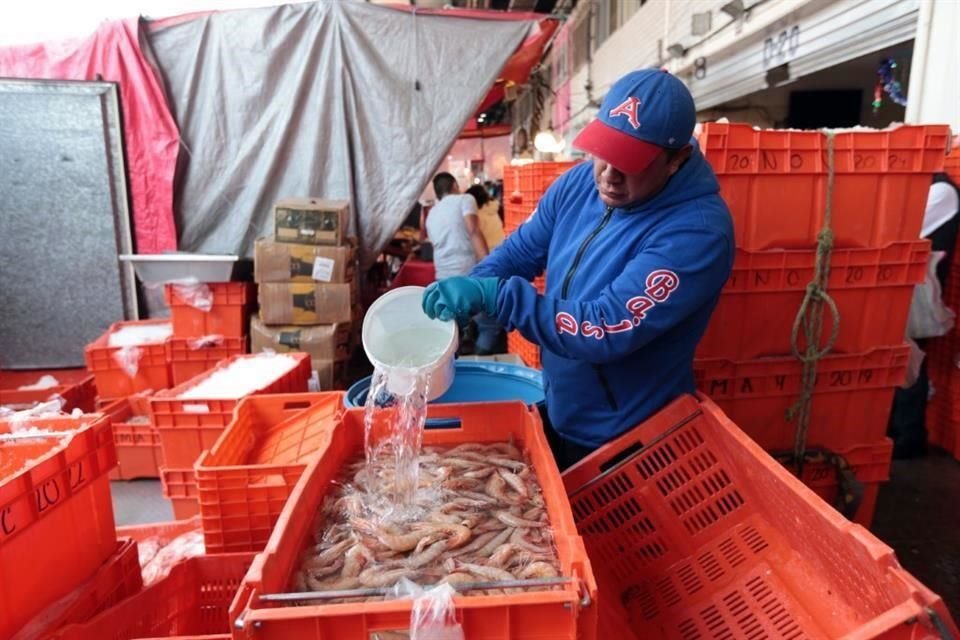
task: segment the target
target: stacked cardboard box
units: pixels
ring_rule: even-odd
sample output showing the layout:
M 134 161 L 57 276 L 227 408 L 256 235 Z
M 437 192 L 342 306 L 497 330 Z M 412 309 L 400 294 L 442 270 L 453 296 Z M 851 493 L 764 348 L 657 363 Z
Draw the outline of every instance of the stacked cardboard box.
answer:
M 284 199 L 274 206 L 275 233 L 273 239 L 261 238 L 255 245 L 255 280 L 259 286 L 260 315 L 251 319 L 251 349 L 254 353 L 269 350 L 280 352 L 300 351 L 310 354 L 321 390 L 341 388 L 343 384 L 343 365 L 350 353 L 357 289 L 355 244 L 348 236 L 349 202 L 309 199 Z

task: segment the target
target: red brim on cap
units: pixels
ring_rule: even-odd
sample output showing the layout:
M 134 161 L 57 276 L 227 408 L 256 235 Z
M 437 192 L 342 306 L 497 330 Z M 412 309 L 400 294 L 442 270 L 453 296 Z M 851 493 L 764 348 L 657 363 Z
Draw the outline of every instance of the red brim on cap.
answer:
M 663 148 L 631 136 L 616 129 L 597 119 L 588 124 L 578 135 L 573 142 L 573 146 L 606 162 L 624 174 L 637 174 L 643 172 L 663 150 Z

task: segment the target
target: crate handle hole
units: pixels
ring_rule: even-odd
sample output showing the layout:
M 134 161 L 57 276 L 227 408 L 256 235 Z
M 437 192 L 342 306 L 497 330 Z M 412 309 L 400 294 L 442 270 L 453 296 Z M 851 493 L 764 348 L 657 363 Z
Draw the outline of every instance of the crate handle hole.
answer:
M 460 418 L 454 417 L 449 418 L 431 418 L 426 420 L 425 425 L 425 429 L 432 430 L 455 429 L 462 429 L 462 422 Z
M 284 404 L 283 410 L 288 411 L 288 410 L 305 409 L 310 408 L 313 404 L 309 401 L 289 401 Z
M 606 461 L 600 464 L 600 469 L 602 473 L 609 471 L 613 467 L 617 466 L 643 449 L 644 445 L 642 441 L 638 441 L 633 443 Z

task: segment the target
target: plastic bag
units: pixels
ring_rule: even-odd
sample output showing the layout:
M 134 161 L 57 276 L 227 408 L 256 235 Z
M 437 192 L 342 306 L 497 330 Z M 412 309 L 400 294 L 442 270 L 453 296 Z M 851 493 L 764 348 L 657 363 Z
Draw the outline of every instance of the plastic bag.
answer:
M 392 597 L 413 599 L 410 622 L 410 640 L 466 640 L 462 627 L 457 621 L 453 598 L 456 592 L 450 584 L 443 584 L 425 589 L 404 577 L 391 590 Z
M 910 388 L 917 382 L 923 362 L 925 358 L 926 354 L 917 344 L 913 339 L 907 337 L 906 342 L 910 347 L 910 351 L 904 383 L 900 387 L 906 389 Z
M 211 289 L 205 283 L 201 283 L 192 278 L 184 280 L 174 281 L 170 283 L 176 296 L 183 302 L 192 307 L 204 312 L 210 312 L 213 306 L 213 294 Z
M 461 625 L 457 622 L 453 598 L 456 592 L 451 585 L 446 583 L 425 590 L 421 596 L 415 599 L 411 615 L 411 640 L 464 640 L 465 636 Z
M 112 354 L 113 359 L 124 372 L 131 378 L 135 377 L 139 369 L 139 362 L 143 354 L 143 350 L 136 346 L 126 346 L 120 348 Z
M 142 568 L 144 588 L 155 583 L 168 575 L 172 567 L 184 559 L 204 555 L 205 549 L 203 534 L 198 531 L 191 531 L 174 538 L 170 543 L 162 547 Z
M 48 374 L 40 377 L 35 383 L 21 386 L 17 389 L 21 391 L 42 390 L 59 386 L 60 382 L 53 376 Z
M 210 335 L 188 339 L 188 348 L 192 350 L 198 350 L 215 346 L 222 344 L 224 340 L 224 336 L 220 334 L 212 334 Z
M 32 422 L 34 418 L 57 417 L 67 415 L 62 411 L 65 401 L 61 396 L 54 394 L 47 402 L 38 403 L 31 408 L 13 412 L 12 414 L 7 414 L 11 432 L 16 433 L 28 430 L 33 429 Z
M 957 315 L 943 304 L 941 287 L 936 275 L 937 264 L 943 259 L 945 253 L 941 251 L 931 252 L 924 282 L 915 287 L 908 320 L 907 337 L 915 339 L 933 338 L 943 336 L 953 328 Z

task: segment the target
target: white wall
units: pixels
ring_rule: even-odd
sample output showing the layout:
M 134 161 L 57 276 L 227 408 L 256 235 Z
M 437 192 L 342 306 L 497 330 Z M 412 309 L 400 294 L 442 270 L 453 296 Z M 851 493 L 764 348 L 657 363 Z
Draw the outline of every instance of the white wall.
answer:
M 906 116 L 908 123 L 948 123 L 954 134 L 960 134 L 960 2 L 945 0 L 927 0 L 921 5 L 917 37 L 915 43 L 914 62 L 911 72 L 911 83 Z
M 736 21 L 719 9 L 727 0 L 648 0 L 629 20 L 594 52 L 590 72 L 593 86 L 592 97 L 599 101 L 614 80 L 631 70 L 660 63 L 685 80 L 704 107 L 729 101 L 730 97 L 721 97 L 736 87 L 731 96 L 750 94 L 766 88 L 765 71 L 787 61 L 796 77 L 818 71 L 823 60 L 833 58 L 854 58 L 875 50 L 872 39 L 841 37 L 842 41 L 832 42 L 839 36 L 829 33 L 829 23 L 838 16 L 840 21 L 855 19 L 874 29 L 889 15 L 915 13 L 918 2 L 935 2 L 930 0 L 766 0 Z M 571 136 L 593 117 L 594 109 L 588 107 L 586 87 L 588 76 L 587 66 L 583 66 L 574 73 L 571 84 L 571 112 L 575 114 L 565 135 Z M 796 25 L 802 25 L 798 51 L 784 51 L 780 57 L 766 60 L 763 42 Z M 711 32 L 700 36 L 692 36 L 692 15 L 711 12 Z M 953 22 L 942 37 L 952 37 L 955 55 L 960 56 L 958 48 L 960 26 Z M 960 0 L 936 0 L 936 5 L 950 5 L 941 12 L 952 16 L 960 12 Z M 697 58 L 706 59 L 707 77 L 701 80 L 693 78 Z M 671 44 L 679 44 L 688 49 L 684 56 L 671 59 L 666 50 Z M 584 0 L 579 3 L 572 19 L 576 20 L 588 12 L 591 2 Z M 940 91 L 960 91 L 960 83 L 941 82 Z M 805 53 L 813 38 L 818 38 L 815 61 Z M 765 116 L 756 111 L 745 116 L 752 121 L 762 121 Z M 941 79 L 949 77 L 948 66 L 937 73 Z M 960 59 L 956 58 L 951 68 L 955 77 Z M 873 15 L 869 12 L 878 7 L 883 9 L 883 15 Z M 906 33 L 900 42 L 912 39 L 912 33 Z M 749 53 L 750 61 L 745 61 L 745 52 Z M 960 104 L 955 98 L 952 105 Z
M 597 99 L 601 98 L 616 79 L 631 70 L 660 64 L 662 56 L 667 67 L 674 73 L 681 75 L 692 73 L 694 60 L 701 56 L 712 56 L 725 49 L 752 38 L 804 5 L 821 4 L 829 0 L 769 0 L 753 10 L 740 23 L 731 25 L 733 20 L 719 10 L 727 0 L 648 0 L 624 25 L 607 39 L 594 53 L 590 71 L 593 87 L 592 96 Z M 572 130 L 578 130 L 592 118 L 593 110 L 587 107 L 587 95 L 584 88 L 588 77 L 587 67 L 583 66 L 573 75 L 571 95 L 571 112 L 580 114 L 571 120 Z M 712 12 L 712 29 L 707 35 L 691 36 L 692 15 L 708 11 Z M 677 60 L 668 60 L 667 48 L 675 42 L 691 49 L 686 56 Z M 572 19 L 579 19 L 589 11 L 590 1 L 581 1 Z

